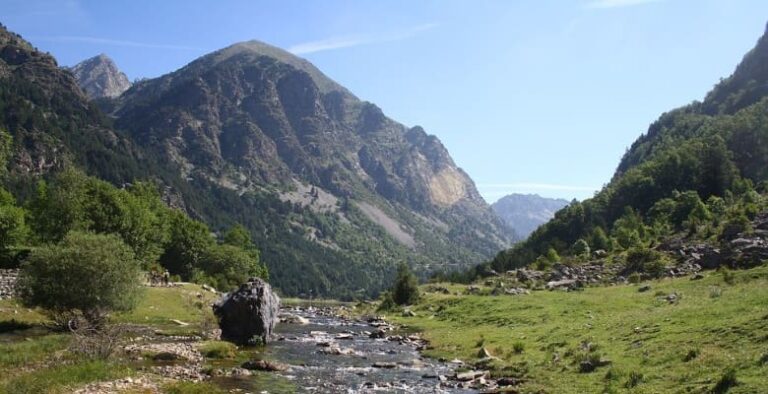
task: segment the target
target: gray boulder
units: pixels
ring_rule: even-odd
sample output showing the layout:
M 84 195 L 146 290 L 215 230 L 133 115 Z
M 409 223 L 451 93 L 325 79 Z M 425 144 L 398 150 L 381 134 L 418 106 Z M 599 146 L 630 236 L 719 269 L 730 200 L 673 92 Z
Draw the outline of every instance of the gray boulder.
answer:
M 227 294 L 213 305 L 214 313 L 217 317 L 222 331 L 220 338 L 241 345 L 257 343 L 259 338 L 262 343 L 267 343 L 278 320 L 280 299 L 272 290 L 268 283 L 259 278 L 251 278 L 236 290 Z

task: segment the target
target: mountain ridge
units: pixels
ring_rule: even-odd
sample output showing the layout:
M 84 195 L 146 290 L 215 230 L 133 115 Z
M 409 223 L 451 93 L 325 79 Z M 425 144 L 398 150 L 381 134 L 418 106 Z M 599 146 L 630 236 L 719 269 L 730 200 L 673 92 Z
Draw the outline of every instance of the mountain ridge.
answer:
M 569 201 L 564 199 L 543 197 L 537 194 L 530 194 L 512 193 L 501 198 L 492 204 L 491 207 L 498 216 L 522 238 L 526 237 L 541 225 L 545 223 L 554 216 L 555 212 L 569 204 Z

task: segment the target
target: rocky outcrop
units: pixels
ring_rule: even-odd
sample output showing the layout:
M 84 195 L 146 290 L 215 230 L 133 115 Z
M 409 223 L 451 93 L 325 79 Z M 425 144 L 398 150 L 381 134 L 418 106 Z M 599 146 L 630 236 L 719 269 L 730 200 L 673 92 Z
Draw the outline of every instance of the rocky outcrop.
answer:
M 119 70 L 113 60 L 104 54 L 101 54 L 81 62 L 69 69 L 75 77 L 78 84 L 90 99 L 107 98 L 113 98 L 119 96 L 131 87 L 131 83 L 125 74 Z
M 219 321 L 219 325 L 222 331 L 221 338 L 240 345 L 260 343 L 267 343 L 271 336 L 278 319 L 280 299 L 272 290 L 270 284 L 259 278 L 251 278 L 236 290 L 226 295 L 212 306 Z
M 0 269 L 0 299 L 10 298 L 15 295 L 15 287 L 19 274 L 19 269 Z

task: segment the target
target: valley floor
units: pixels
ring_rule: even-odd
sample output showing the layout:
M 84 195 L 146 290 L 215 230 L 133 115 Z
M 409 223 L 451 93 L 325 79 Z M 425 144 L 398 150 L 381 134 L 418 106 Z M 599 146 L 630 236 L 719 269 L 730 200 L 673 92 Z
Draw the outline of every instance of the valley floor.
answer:
M 398 313 L 394 320 L 422 333 L 432 344 L 426 355 L 451 359 L 458 357 L 475 369 L 489 369 L 494 376 L 512 378 L 514 392 L 579 393 L 607 393 L 620 392 L 643 393 L 753 393 L 768 392 L 768 265 L 749 270 L 735 271 L 725 275 L 713 271 L 705 272 L 705 279 L 677 278 L 638 284 L 588 288 L 582 291 L 533 291 L 529 294 L 492 296 L 491 287 L 481 286 L 478 292 L 490 295 L 470 295 L 467 286 L 451 284 L 432 284 L 423 286 L 424 298 L 409 310 L 415 313 Z M 514 279 L 503 277 L 506 286 L 514 285 Z
M 290 393 L 290 383 L 279 379 L 268 373 L 244 371 L 236 366 L 253 357 L 255 351 L 238 349 L 227 343 L 205 339 L 205 333 L 216 327 L 210 306 L 215 295 L 196 285 L 185 284 L 180 286 L 148 288 L 141 302 L 133 312 L 113 316 L 112 321 L 121 327 L 119 335 L 125 339 L 108 360 L 86 357 L 72 351 L 76 348 L 86 346 L 69 333 L 52 330 L 50 321 L 37 311 L 25 308 L 13 299 L 0 300 L 0 394 L 75 393 L 85 394 L 122 392 L 131 393 L 200 393 L 213 394 L 229 392 L 217 385 L 200 381 L 202 368 L 248 373 L 256 387 L 281 387 Z

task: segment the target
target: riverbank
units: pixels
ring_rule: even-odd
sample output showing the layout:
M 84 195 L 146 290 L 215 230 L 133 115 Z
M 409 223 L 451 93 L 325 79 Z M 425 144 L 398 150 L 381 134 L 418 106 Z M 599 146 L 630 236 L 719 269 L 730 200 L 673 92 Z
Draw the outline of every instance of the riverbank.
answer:
M 656 281 L 638 284 L 587 288 L 582 291 L 540 290 L 525 292 L 494 291 L 502 282 L 505 289 L 521 286 L 512 276 L 502 276 L 491 281 L 470 286 L 450 284 L 433 284 L 422 286 L 423 299 L 405 313 L 391 312 L 393 321 L 421 333 L 430 343 L 424 354 L 448 360 L 458 358 L 479 369 L 486 369 L 495 377 L 507 379 L 514 391 L 563 393 L 614 392 L 650 393 L 663 392 L 711 392 L 748 393 L 762 392 L 768 385 L 768 266 L 726 273 L 705 272 L 702 279 L 689 277 Z
M 218 295 L 192 284 L 148 288 L 140 305 L 132 313 L 113 315 L 112 321 L 117 329 L 113 335 L 123 338 L 113 356 L 106 360 L 80 357 L 72 349 L 82 345 L 70 333 L 53 331 L 45 316 L 34 310 L 24 308 L 13 300 L 0 300 L 0 393 L 67 393 L 90 394 L 135 392 L 150 393 L 191 393 L 260 392 L 279 393 L 312 392 L 317 393 L 394 391 L 408 393 L 464 393 L 475 392 L 472 388 L 482 388 L 480 376 L 458 381 L 457 371 L 462 372 L 463 365 L 424 358 L 420 353 L 427 344 L 416 335 L 399 332 L 386 321 L 374 318 L 362 319 L 355 316 L 361 308 L 348 304 L 313 302 L 312 307 L 297 300 L 281 311 L 283 323 L 278 324 L 274 340 L 264 347 L 238 347 L 216 339 L 216 325 L 209 305 Z

